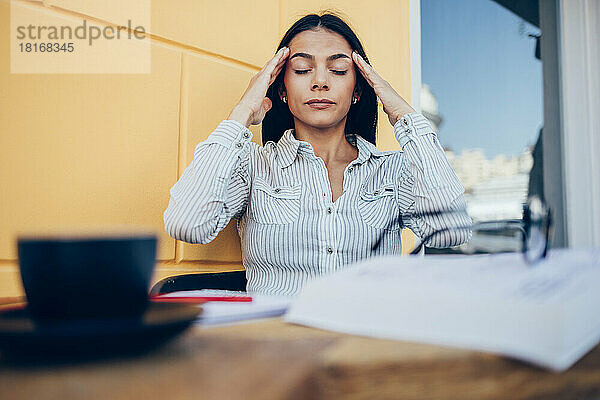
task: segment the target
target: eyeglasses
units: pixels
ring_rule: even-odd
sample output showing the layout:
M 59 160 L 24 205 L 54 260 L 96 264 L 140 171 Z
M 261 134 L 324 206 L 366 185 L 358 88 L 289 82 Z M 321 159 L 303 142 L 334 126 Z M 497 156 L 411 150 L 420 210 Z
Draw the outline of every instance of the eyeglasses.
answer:
M 471 226 L 456 226 L 437 230 L 421 239 L 419 244 L 409 254 L 418 254 L 426 242 L 441 233 L 460 230 L 473 230 L 472 241 L 487 237 L 489 243 L 493 243 L 496 248 L 492 248 L 490 252 L 513 251 L 520 251 L 528 264 L 534 264 L 547 256 L 548 245 L 552 232 L 552 220 L 550 208 L 537 196 L 530 196 L 523 207 L 523 215 L 522 220 L 509 220 L 487 221 L 475 223 Z M 417 217 L 457 213 L 454 209 L 420 213 L 402 214 L 395 220 L 391 222 L 390 226 L 399 221 L 402 226 L 402 217 Z M 378 250 L 385 233 L 375 242 L 372 251 Z

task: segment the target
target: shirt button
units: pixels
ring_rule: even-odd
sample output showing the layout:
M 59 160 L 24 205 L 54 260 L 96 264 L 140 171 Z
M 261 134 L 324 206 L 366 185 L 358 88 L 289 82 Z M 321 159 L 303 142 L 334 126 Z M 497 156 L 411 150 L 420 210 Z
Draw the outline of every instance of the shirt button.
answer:
M 333 252 L 333 248 L 330 246 L 327 247 L 327 252 L 328 254 L 332 254 Z
M 402 121 L 402 123 L 406 126 L 408 125 L 408 121 L 407 118 L 403 118 Z
M 405 131 L 405 133 L 410 134 L 411 133 L 411 129 L 409 128 L 408 127 Z
M 234 145 L 238 148 L 242 148 L 243 144 L 239 142 L 238 142 Z
M 250 133 L 248 132 L 244 132 L 243 137 L 247 139 L 248 138 L 250 137 Z
M 378 195 L 379 194 L 379 190 L 375 190 L 374 193 L 374 195 Z
M 276 193 L 280 193 L 281 189 L 279 188 L 275 188 L 274 191 Z
M 330 214 L 332 214 L 332 210 L 333 211 L 331 207 L 328 207 L 327 209 L 327 213 Z
M 349 167 L 347 171 L 350 172 L 353 170 L 353 167 Z

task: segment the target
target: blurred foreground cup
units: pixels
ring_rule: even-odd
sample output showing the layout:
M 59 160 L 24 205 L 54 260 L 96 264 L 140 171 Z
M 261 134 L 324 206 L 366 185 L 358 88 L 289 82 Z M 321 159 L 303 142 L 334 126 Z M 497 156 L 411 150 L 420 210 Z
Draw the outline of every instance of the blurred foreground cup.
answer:
M 51 321 L 141 316 L 148 306 L 148 291 L 155 264 L 157 244 L 157 234 L 149 229 L 119 226 L 108 228 L 82 228 L 18 234 L 17 242 L 20 271 L 30 313 L 36 321 Z

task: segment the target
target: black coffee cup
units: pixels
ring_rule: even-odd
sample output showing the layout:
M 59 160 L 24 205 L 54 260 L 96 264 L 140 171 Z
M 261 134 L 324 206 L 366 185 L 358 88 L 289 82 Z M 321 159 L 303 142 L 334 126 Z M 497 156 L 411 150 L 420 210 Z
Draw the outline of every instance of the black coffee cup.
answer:
M 17 241 L 20 270 L 29 310 L 34 319 L 41 321 L 58 321 L 62 320 L 131 317 L 141 316 L 148 305 L 148 291 L 155 263 L 157 242 L 156 234 L 149 231 L 132 230 L 76 231 L 47 234 L 19 235 Z

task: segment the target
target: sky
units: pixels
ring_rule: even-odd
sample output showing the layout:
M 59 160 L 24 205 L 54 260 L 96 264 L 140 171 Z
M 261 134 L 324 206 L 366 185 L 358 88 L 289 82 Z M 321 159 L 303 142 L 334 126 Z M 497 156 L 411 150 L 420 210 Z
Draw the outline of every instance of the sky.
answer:
M 421 22 L 422 82 L 429 85 L 438 102 L 438 112 L 443 119 L 438 133 L 441 144 L 459 154 L 464 149 L 481 148 L 489 159 L 499 154 L 518 155 L 529 145 L 534 144 L 543 121 L 542 69 L 541 61 L 535 58 L 535 40 L 527 35 L 540 33 L 538 28 L 526 22 L 492 0 L 421 0 Z

